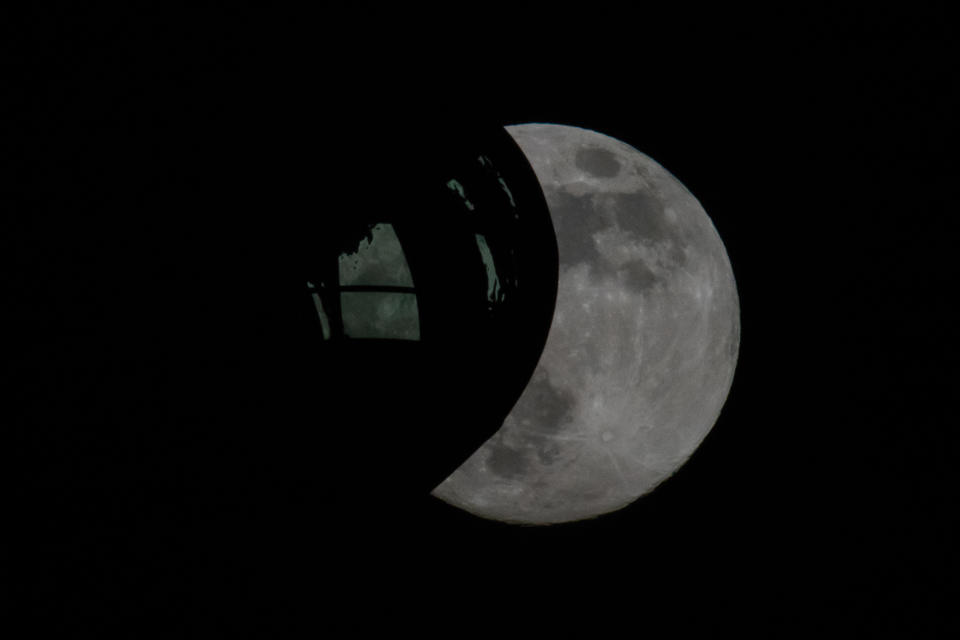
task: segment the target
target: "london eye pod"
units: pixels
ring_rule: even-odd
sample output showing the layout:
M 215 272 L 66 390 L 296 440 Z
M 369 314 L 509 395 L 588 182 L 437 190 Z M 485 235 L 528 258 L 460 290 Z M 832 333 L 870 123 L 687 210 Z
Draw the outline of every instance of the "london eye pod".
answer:
M 359 207 L 341 208 L 317 227 L 317 237 L 323 237 L 322 250 L 304 249 L 305 286 L 303 307 L 316 357 L 316 397 L 342 417 L 337 427 L 323 429 L 335 440 L 318 443 L 319 450 L 333 446 L 344 453 L 342 463 L 366 469 L 361 476 L 379 487 L 387 477 L 393 487 L 426 494 L 497 429 L 530 378 L 546 339 L 557 292 L 557 247 L 546 203 L 532 170 L 519 148 L 502 127 L 465 120 L 445 128 L 409 130 L 384 136 L 392 145 L 380 149 L 378 166 Z

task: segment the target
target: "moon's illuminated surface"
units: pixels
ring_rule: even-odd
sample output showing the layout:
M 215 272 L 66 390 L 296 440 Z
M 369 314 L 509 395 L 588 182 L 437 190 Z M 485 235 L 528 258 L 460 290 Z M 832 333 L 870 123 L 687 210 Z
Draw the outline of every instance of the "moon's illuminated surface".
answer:
M 722 241 L 702 206 L 686 188 L 660 165 L 627 144 L 594 131 L 555 124 L 528 124 L 506 127 L 532 164 L 547 200 L 558 241 L 560 270 L 556 309 L 545 347 L 532 379 L 498 432 L 432 493 L 447 502 L 482 517 L 516 523 L 549 524 L 594 517 L 624 507 L 657 486 L 685 462 L 715 424 L 731 385 L 739 349 L 739 303 L 732 269 Z

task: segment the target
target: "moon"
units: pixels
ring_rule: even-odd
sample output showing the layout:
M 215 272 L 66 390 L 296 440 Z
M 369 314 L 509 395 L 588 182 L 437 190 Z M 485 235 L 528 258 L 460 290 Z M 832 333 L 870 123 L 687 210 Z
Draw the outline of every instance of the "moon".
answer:
M 596 517 L 625 507 L 655 488 L 684 464 L 715 424 L 732 384 L 740 343 L 739 299 L 731 264 L 721 239 L 702 205 L 675 177 L 649 157 L 623 142 L 595 131 L 566 125 L 533 123 L 505 127 L 531 163 L 546 198 L 557 239 L 560 266 L 556 307 L 546 343 L 532 378 L 498 431 L 432 492 L 443 501 L 484 518 L 520 524 L 554 524 Z

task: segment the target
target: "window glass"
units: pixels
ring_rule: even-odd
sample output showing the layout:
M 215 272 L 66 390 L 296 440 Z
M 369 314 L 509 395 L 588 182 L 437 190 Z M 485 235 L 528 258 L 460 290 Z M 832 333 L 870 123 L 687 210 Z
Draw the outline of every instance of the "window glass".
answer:
M 413 286 L 413 282 L 404 253 L 392 225 L 381 222 L 371 229 L 372 238 L 362 240 L 356 252 L 341 254 L 339 258 L 339 282 L 341 286 L 360 285 L 399 286 Z
M 341 306 L 344 332 L 347 337 L 356 338 L 376 338 L 410 340 L 420 340 L 419 315 L 416 295 L 412 293 L 384 292 L 380 291 L 343 291 L 341 295 Z

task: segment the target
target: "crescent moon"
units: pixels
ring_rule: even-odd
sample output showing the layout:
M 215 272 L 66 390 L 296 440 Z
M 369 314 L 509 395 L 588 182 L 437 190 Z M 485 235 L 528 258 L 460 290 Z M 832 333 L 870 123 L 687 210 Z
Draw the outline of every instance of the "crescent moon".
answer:
M 654 489 L 684 464 L 715 424 L 731 386 L 740 344 L 739 299 L 730 260 L 715 227 L 697 199 L 672 175 L 651 158 L 623 142 L 594 131 L 565 125 L 533 123 L 506 127 L 531 163 L 547 200 L 558 243 L 560 267 L 556 307 L 546 345 L 529 384 L 497 432 L 432 492 L 434 496 L 480 517 L 519 524 L 552 524 L 591 518 L 623 508 Z

